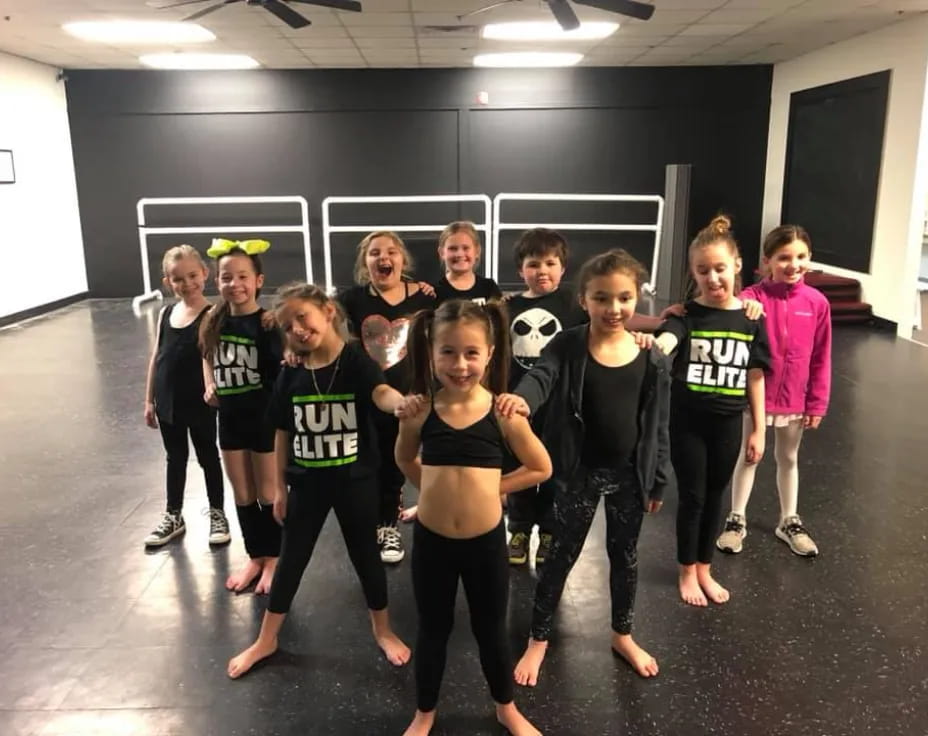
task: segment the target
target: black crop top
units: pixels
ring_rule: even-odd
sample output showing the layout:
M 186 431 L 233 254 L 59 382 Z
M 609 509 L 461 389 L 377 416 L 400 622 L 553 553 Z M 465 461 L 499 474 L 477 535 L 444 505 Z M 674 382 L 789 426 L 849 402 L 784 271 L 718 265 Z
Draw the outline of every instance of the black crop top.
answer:
M 478 421 L 463 429 L 455 429 L 442 420 L 433 408 L 423 424 L 420 435 L 422 444 L 421 461 L 423 465 L 438 466 L 456 466 L 490 468 L 501 468 L 503 459 L 503 436 L 492 406 L 487 414 Z

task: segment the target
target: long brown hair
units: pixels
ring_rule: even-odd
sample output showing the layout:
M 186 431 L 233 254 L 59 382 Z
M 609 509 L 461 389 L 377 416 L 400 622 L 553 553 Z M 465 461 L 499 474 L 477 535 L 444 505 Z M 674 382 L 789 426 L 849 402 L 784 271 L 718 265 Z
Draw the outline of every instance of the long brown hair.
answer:
M 508 373 L 510 361 L 510 338 L 508 332 L 508 319 L 505 303 L 494 299 L 481 306 L 470 300 L 453 299 L 442 303 L 438 308 L 422 310 L 414 316 L 408 335 L 407 350 L 412 367 L 412 393 L 431 394 L 435 381 L 431 361 L 432 341 L 437 329 L 442 326 L 462 322 L 469 322 L 482 325 L 485 331 L 487 342 L 494 349 L 481 384 L 495 394 L 504 393 L 508 388 Z
M 279 316 L 286 304 L 292 300 L 308 301 L 321 309 L 331 306 L 334 308 L 333 327 L 338 335 L 344 342 L 348 342 L 351 338 L 348 330 L 346 317 L 341 305 L 338 301 L 327 294 L 324 289 L 314 284 L 302 282 L 292 282 L 282 286 L 277 290 L 272 308 L 276 319 L 282 330 L 286 330 Z
M 208 360 L 212 358 L 219 344 L 220 334 L 226 320 L 230 314 L 230 309 L 228 303 L 222 299 L 211 308 L 201 323 L 199 335 L 199 346 L 202 356 Z M 263 275 L 263 266 L 259 254 L 249 254 L 243 249 L 239 247 L 234 247 L 216 259 L 217 278 L 220 265 L 223 259 L 234 256 L 247 256 L 251 261 L 257 277 Z M 256 299 L 260 294 L 260 287 L 256 291 Z
M 623 273 L 635 280 L 636 290 L 639 295 L 642 287 L 647 281 L 648 277 L 647 271 L 642 264 L 624 249 L 612 249 L 606 252 L 594 256 L 585 262 L 579 271 L 577 296 L 583 297 L 589 282 L 592 278 L 610 275 L 617 272 Z

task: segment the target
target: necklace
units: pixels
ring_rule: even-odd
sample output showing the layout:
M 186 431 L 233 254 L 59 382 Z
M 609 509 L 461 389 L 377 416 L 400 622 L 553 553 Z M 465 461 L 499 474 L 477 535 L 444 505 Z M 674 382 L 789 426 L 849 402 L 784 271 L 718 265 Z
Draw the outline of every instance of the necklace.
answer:
M 343 348 L 339 352 L 329 384 L 325 393 L 330 394 L 336 376 L 338 371 Z M 309 368 L 310 370 L 312 379 L 317 395 L 323 395 L 317 382 L 315 370 L 311 364 Z

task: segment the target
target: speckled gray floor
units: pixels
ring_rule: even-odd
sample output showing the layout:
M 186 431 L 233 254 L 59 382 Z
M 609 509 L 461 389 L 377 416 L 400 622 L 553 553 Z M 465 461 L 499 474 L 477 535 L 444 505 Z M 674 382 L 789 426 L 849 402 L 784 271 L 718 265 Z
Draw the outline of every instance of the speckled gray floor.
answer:
M 363 600 L 335 524 L 328 523 L 282 636 L 282 652 L 239 683 L 223 674 L 227 658 L 253 640 L 265 601 L 223 591 L 225 573 L 244 559 L 237 528 L 230 548 L 211 552 L 206 542 L 205 495 L 198 467 L 191 465 L 186 507 L 187 537 L 148 555 L 140 544 L 163 508 L 163 460 L 159 435 L 141 422 L 144 373 L 156 307 L 134 316 L 125 301 L 89 301 L 0 332 L 0 443 L 3 461 L 0 488 L 0 733 L 4 736 L 318 734 L 399 735 L 415 707 L 411 672 L 387 666 L 369 638 Z M 546 734 L 688 736 L 696 734 L 812 736 L 928 734 L 928 585 L 926 581 L 928 510 L 928 349 L 856 328 L 836 332 L 833 410 L 820 431 L 807 435 L 802 451 L 800 511 L 823 551 L 815 561 L 796 558 L 772 534 L 776 516 L 772 462 L 763 465 L 750 509 L 750 533 L 741 556 L 718 558 L 717 576 L 734 591 L 730 604 L 697 611 L 678 602 L 674 579 L 673 498 L 643 532 L 636 635 L 660 660 L 661 675 L 645 682 L 609 654 L 608 596 L 601 516 L 568 584 L 557 631 L 538 689 L 518 691 L 518 703 Z M 498 734 L 461 599 L 435 736 Z M 389 572 L 391 607 L 397 630 L 412 642 L 415 622 L 407 562 Z M 533 586 L 530 570 L 513 571 L 510 623 L 514 648 L 520 648 L 527 631 Z

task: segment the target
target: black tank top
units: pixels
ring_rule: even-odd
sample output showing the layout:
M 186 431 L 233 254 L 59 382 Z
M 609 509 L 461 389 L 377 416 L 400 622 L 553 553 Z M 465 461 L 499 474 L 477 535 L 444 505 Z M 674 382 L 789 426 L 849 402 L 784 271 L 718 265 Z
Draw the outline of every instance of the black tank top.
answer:
M 181 329 L 171 326 L 170 317 L 175 305 L 173 304 L 164 309 L 159 327 L 159 341 L 155 364 L 154 393 L 156 412 L 160 419 L 170 424 L 192 419 L 212 411 L 203 401 L 204 387 L 201 355 L 197 344 L 199 327 L 210 306 L 205 307 L 191 323 Z
M 492 406 L 484 417 L 464 429 L 455 429 L 442 420 L 433 408 L 423 424 L 420 435 L 422 446 L 421 460 L 423 465 L 438 466 L 456 466 L 490 468 L 501 468 L 503 457 L 503 437 Z

